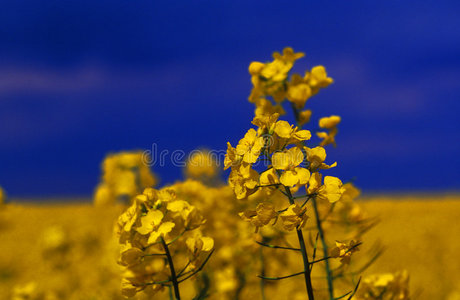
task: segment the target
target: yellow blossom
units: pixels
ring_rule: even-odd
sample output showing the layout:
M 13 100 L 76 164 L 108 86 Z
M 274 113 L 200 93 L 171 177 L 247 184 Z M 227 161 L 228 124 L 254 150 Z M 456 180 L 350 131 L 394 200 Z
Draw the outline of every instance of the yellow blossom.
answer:
M 361 193 L 359 189 L 355 187 L 352 183 L 347 183 L 343 185 L 344 190 L 341 200 L 345 202 L 349 202 L 354 200 L 355 198 L 359 197 L 360 193 Z
M 236 149 L 231 146 L 230 142 L 227 142 L 227 152 L 224 161 L 224 170 L 228 169 L 229 167 L 236 166 L 240 164 L 242 160 L 242 156 L 237 154 Z
M 127 202 L 130 200 L 143 189 L 147 187 L 154 186 L 157 182 L 157 178 L 151 171 L 149 167 L 146 163 L 149 161 L 149 157 L 139 150 L 132 152 L 124 152 L 108 155 L 102 163 L 102 170 L 103 172 L 102 181 L 97 188 L 94 197 L 94 201 L 97 205 L 106 204 L 113 204 L 120 200 Z
M 291 80 L 288 84 L 287 99 L 294 104 L 297 109 L 300 109 L 304 107 L 305 103 L 312 95 L 312 91 L 310 86 L 304 78 L 298 74 L 293 74 Z
M 339 116 L 333 115 L 329 117 L 324 117 L 319 120 L 319 126 L 322 128 L 331 129 L 335 127 L 340 123 L 341 119 L 341 117 Z
M 144 235 L 148 234 L 153 231 L 153 229 L 160 225 L 161 222 L 164 216 L 162 212 L 159 210 L 150 210 L 147 214 L 141 218 L 141 227 L 137 228 L 137 232 Z
M 364 278 L 356 295 L 357 300 L 371 300 L 378 299 L 389 300 L 393 299 L 404 300 L 410 300 L 409 289 L 409 279 L 408 272 L 406 270 L 394 273 L 389 273 L 370 275 Z
M 242 164 L 240 168 L 232 170 L 229 176 L 229 184 L 233 189 L 237 199 L 245 199 L 250 195 L 255 192 L 256 187 L 258 183 L 259 175 L 256 171 L 251 168 L 249 164 Z
M 188 238 L 187 237 L 186 244 L 188 248 L 188 249 L 193 256 L 197 256 L 202 252 L 207 252 L 211 251 L 214 247 L 214 241 L 212 238 L 208 237 L 204 237 L 200 235 L 196 235 L 196 236 Z
M 294 143 L 302 141 L 308 140 L 312 137 L 310 131 L 306 130 L 298 130 L 298 128 L 291 125 L 286 121 L 280 120 L 282 121 L 278 121 L 275 123 L 274 132 L 280 137 L 286 139 L 288 139 L 288 143 Z
M 273 167 L 277 170 L 284 170 L 280 177 L 280 181 L 283 185 L 291 187 L 297 184 L 301 184 L 302 185 L 307 183 L 310 177 L 310 172 L 306 169 L 298 166 L 303 162 L 304 156 L 300 149 L 297 147 L 293 147 L 293 148 L 279 152 L 274 153 L 272 157 L 272 161 Z
M 237 154 L 243 157 L 243 161 L 247 163 L 255 163 L 260 155 L 261 150 L 264 145 L 264 139 L 258 136 L 256 131 L 252 127 L 245 135 L 243 139 L 240 140 L 236 148 L 236 154 Z
M 288 76 L 289 71 L 291 70 L 295 61 L 305 55 L 302 53 L 294 53 L 293 48 L 285 48 L 282 55 L 276 51 L 273 55 L 274 60 L 268 63 L 252 62 L 249 67 L 249 72 L 252 76 L 251 80 L 253 84 L 253 88 L 250 95 L 249 100 L 254 103 L 260 98 L 266 96 L 271 96 L 277 103 L 284 99 L 286 91 L 285 90 L 284 83 Z
M 308 217 L 306 214 L 306 207 L 302 208 L 298 205 L 297 204 L 293 204 L 289 206 L 287 210 L 283 212 L 279 215 L 281 220 L 282 220 L 283 226 L 284 229 L 289 231 L 302 228 L 306 223 Z
M 311 176 L 308 185 L 307 192 L 311 194 L 316 192 L 316 198 L 322 200 L 326 200 L 332 203 L 336 202 L 341 199 L 342 195 L 345 190 L 342 185 L 342 181 L 339 178 L 331 176 L 324 176 L 324 185 L 321 185 L 321 181 L 322 177 L 320 173 L 314 172 Z
M 335 136 L 336 136 L 338 132 L 337 125 L 340 123 L 341 119 L 339 116 L 331 116 L 329 117 L 325 117 L 320 119 L 319 122 L 319 126 L 322 128 L 328 129 L 328 132 L 317 132 L 317 136 L 322 139 L 320 146 L 324 146 L 327 145 L 332 144 L 336 147 Z
M 211 178 L 217 176 L 219 172 L 218 170 L 217 163 L 216 159 L 210 151 L 205 149 L 202 149 L 197 151 L 193 152 L 186 164 L 185 173 L 188 178 Z
M 134 285 L 132 282 L 125 278 L 123 278 L 121 284 L 121 292 L 124 297 L 133 297 L 137 294 L 136 293 L 143 289 Z
M 315 94 L 316 94 L 320 88 L 324 88 L 333 83 L 333 79 L 329 77 L 327 77 L 327 73 L 324 67 L 325 66 L 314 66 L 309 74 L 306 77 L 308 78 L 308 82 L 312 89 L 314 95 Z
M 144 253 L 141 249 L 134 247 L 128 247 L 127 249 L 121 252 L 120 262 L 119 263 L 124 266 L 133 266 L 140 263 L 144 254 Z
M 175 227 L 175 223 L 171 222 L 164 222 L 155 230 L 152 231 L 149 236 L 148 240 L 148 244 L 152 244 L 156 242 L 157 242 L 158 238 L 161 237 L 166 237 L 167 234 Z
M 259 182 L 260 180 L 260 186 L 266 186 L 278 184 L 280 183 L 278 175 L 275 169 L 273 168 L 271 168 L 260 174 Z
M 351 256 L 353 252 L 359 251 L 358 244 L 359 246 L 360 242 L 356 242 L 352 240 L 347 244 L 342 242 L 336 241 L 336 247 L 330 249 L 330 251 L 329 255 L 332 257 L 337 258 L 341 258 L 341 263 L 346 264 L 348 265 L 350 262 Z
M 257 232 L 258 228 L 268 224 L 271 220 L 276 218 L 277 214 L 272 203 L 267 202 L 263 202 L 258 204 L 255 210 L 247 210 L 243 212 L 239 213 L 240 217 L 244 220 L 251 223 L 255 227 Z
M 286 114 L 283 108 L 280 104 L 273 105 L 271 101 L 264 98 L 258 98 L 255 102 L 256 107 L 254 112 L 256 116 L 260 116 L 271 115 L 276 113 L 280 115 Z
M 328 169 L 336 166 L 337 164 L 336 162 L 331 165 L 328 165 L 324 163 L 324 162 L 326 158 L 326 152 L 324 148 L 320 146 L 316 146 L 318 147 L 312 148 L 304 147 L 305 151 L 306 151 L 307 159 L 310 163 L 310 167 L 308 167 L 312 170 L 321 169 Z
M 262 132 L 263 133 L 267 133 L 272 134 L 274 130 L 275 126 L 275 124 L 279 116 L 278 112 L 273 114 L 267 115 L 256 115 L 251 123 L 257 126 Z
M 309 122 L 312 114 L 312 111 L 310 110 L 305 110 L 300 112 L 298 118 L 299 126 L 302 126 Z

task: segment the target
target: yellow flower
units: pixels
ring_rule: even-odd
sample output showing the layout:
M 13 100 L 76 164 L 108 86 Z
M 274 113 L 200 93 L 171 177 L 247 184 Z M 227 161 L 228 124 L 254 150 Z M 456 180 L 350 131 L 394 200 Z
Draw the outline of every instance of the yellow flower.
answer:
M 326 158 L 326 152 L 324 148 L 320 146 L 316 146 L 318 147 L 312 148 L 304 147 L 305 151 L 306 151 L 307 159 L 310 163 L 310 170 L 323 169 L 328 169 L 336 166 L 337 164 L 336 162 L 331 165 L 328 165 L 324 163 L 324 162 Z
M 279 116 L 278 112 L 273 114 L 267 115 L 256 115 L 251 123 L 260 128 L 258 129 L 262 131 L 262 133 L 267 133 L 272 134 L 274 130 L 275 126 L 275 124 Z
M 277 173 L 275 169 L 273 168 L 271 168 L 267 170 L 260 174 L 260 179 L 259 177 L 260 182 L 260 186 L 264 186 L 273 185 L 280 183 L 280 181 Z
M 256 171 L 251 168 L 249 164 L 243 164 L 238 168 L 232 170 L 229 176 L 229 184 L 233 189 L 237 199 L 244 199 L 255 192 L 259 177 L 259 175 Z
M 171 222 L 164 222 L 155 230 L 152 231 L 149 236 L 148 240 L 148 244 L 152 244 L 156 242 L 157 242 L 158 238 L 161 237 L 166 237 L 167 234 L 172 231 L 172 230 L 175 226 L 175 223 Z
M 339 116 L 331 116 L 329 117 L 325 117 L 320 119 L 319 122 L 319 126 L 322 128 L 328 129 L 328 132 L 317 132 L 317 136 L 322 139 L 320 146 L 324 146 L 327 145 L 332 144 L 336 147 L 335 136 L 336 136 L 338 132 L 337 125 L 340 123 L 341 119 Z
M 280 120 L 282 121 L 278 121 L 275 123 L 274 132 L 281 138 L 288 139 L 288 144 L 291 143 L 295 143 L 311 139 L 311 135 L 310 131 L 306 130 L 298 130 L 298 128 L 290 124 L 286 121 Z
M 243 139 L 240 140 L 236 148 L 236 153 L 243 157 L 243 161 L 247 163 L 255 163 L 257 160 L 264 145 L 264 140 L 262 137 L 258 137 L 257 132 L 251 127 L 245 135 Z
M 204 224 L 205 220 L 203 218 L 201 214 L 199 214 L 196 208 L 185 201 L 181 200 L 177 200 L 168 203 L 167 208 L 170 211 L 179 214 L 184 222 L 184 224 L 189 231 L 196 228 L 203 224 Z
M 102 167 L 103 172 L 102 181 L 98 187 L 94 196 L 94 202 L 98 204 L 113 204 L 118 200 L 123 200 L 127 202 L 130 200 L 143 189 L 147 187 L 154 186 L 157 182 L 156 176 L 151 171 L 145 161 L 150 159 L 142 152 L 138 150 L 133 152 L 124 152 L 108 155 L 103 162 Z
M 325 66 L 314 66 L 309 74 L 306 76 L 308 80 L 308 82 L 312 89 L 314 95 L 318 92 L 320 88 L 324 88 L 333 83 L 333 79 L 329 77 L 327 77 L 327 73 L 324 67 Z
M 342 242 L 336 241 L 336 247 L 332 248 L 330 251 L 329 256 L 333 257 L 334 258 L 341 258 L 341 263 L 346 264 L 348 265 L 350 262 L 352 253 L 359 251 L 358 244 L 359 246 L 360 242 L 356 242 L 352 240 L 347 244 Z
M 405 270 L 401 272 L 378 274 L 370 275 L 364 278 L 356 295 L 357 299 L 361 300 L 368 299 L 370 300 L 375 299 L 382 299 L 386 300 L 389 299 L 408 300 L 410 299 L 409 288 L 409 277 L 408 272 Z
M 137 292 L 138 292 L 143 289 L 141 288 L 136 286 L 130 281 L 126 278 L 123 278 L 121 284 L 121 292 L 124 297 L 133 297 L 135 296 Z
M 341 117 L 339 116 L 333 115 L 329 117 L 324 117 L 319 120 L 319 126 L 322 128 L 331 129 L 335 127 L 340 123 L 341 119 Z
M 251 102 L 255 103 L 260 98 L 266 96 L 271 96 L 277 103 L 284 99 L 286 93 L 284 83 L 288 76 L 289 71 L 291 70 L 295 61 L 305 55 L 302 53 L 294 53 L 293 48 L 285 48 L 282 55 L 276 51 L 273 55 L 274 60 L 268 63 L 252 62 L 249 67 L 249 72 L 252 76 L 251 79 L 253 86 L 249 100 Z
M 271 101 L 264 98 L 259 98 L 254 102 L 256 106 L 256 107 L 254 112 L 256 116 L 260 116 L 271 115 L 276 113 L 280 115 L 286 114 L 283 108 L 280 104 L 273 105 Z
M 342 195 L 341 201 L 348 202 L 350 202 L 354 200 L 355 198 L 359 197 L 360 193 L 361 193 L 359 189 L 355 187 L 352 183 L 347 183 L 343 185 L 344 191 Z
M 119 263 L 124 266 L 130 267 L 138 264 L 141 262 L 144 255 L 144 253 L 141 249 L 134 247 L 128 247 L 127 249 L 122 251 L 121 254 L 120 262 Z
M 321 185 L 321 181 L 322 177 L 319 172 L 312 173 L 308 183 L 307 193 L 311 194 L 316 193 L 317 199 L 323 200 L 327 200 L 331 203 L 338 202 L 336 201 L 340 200 L 345 190 L 342 185 L 342 181 L 339 178 L 331 176 L 324 176 L 324 185 Z
M 94 204 L 97 206 L 104 206 L 109 204 L 113 204 L 114 201 L 115 203 L 115 197 L 112 195 L 110 187 L 106 184 L 102 183 L 98 185 L 94 194 Z M 1 193 L 1 189 L 0 192 L 0 203 L 2 202 L 1 199 L 2 198 Z
M 239 213 L 240 217 L 244 220 L 251 223 L 252 225 L 256 227 L 256 233 L 258 230 L 258 228 L 268 224 L 271 220 L 276 218 L 277 214 L 272 203 L 266 202 L 262 202 L 264 203 L 259 203 L 255 210 L 247 210 L 243 212 Z
M 188 178 L 210 178 L 214 177 L 218 175 L 218 171 L 216 159 L 209 150 L 202 149 L 197 151 L 193 152 L 186 164 L 185 173 Z
M 207 252 L 211 251 L 214 247 L 214 241 L 212 238 L 208 237 L 204 237 L 199 234 L 192 237 L 187 238 L 186 243 L 188 249 L 191 253 L 193 256 L 197 256 L 202 252 Z
M 22 285 L 18 285 L 14 286 L 12 294 L 12 300 L 20 300 L 33 299 L 37 299 L 38 293 L 37 283 L 32 281 Z
M 287 99 L 295 105 L 297 109 L 303 108 L 306 102 L 312 95 L 312 91 L 310 85 L 299 74 L 295 74 L 291 76 L 291 80 L 288 84 Z
M 237 166 L 241 163 L 242 157 L 242 156 L 237 154 L 236 149 L 231 146 L 230 142 L 227 142 L 227 152 L 224 161 L 224 170 L 228 169 L 228 168 L 233 166 Z
M 136 231 L 143 235 L 144 235 L 148 234 L 153 231 L 153 229 L 160 225 L 161 222 L 164 216 L 162 212 L 159 210 L 150 210 L 147 214 L 141 218 L 141 227 L 138 227 Z
M 136 222 L 140 213 L 140 209 L 138 205 L 134 202 L 123 214 L 119 216 L 118 221 L 119 234 L 121 234 L 124 232 L 129 232 L 132 228 L 133 226 Z
M 302 228 L 306 223 L 308 216 L 304 213 L 306 213 L 306 207 L 302 208 L 297 204 L 293 204 L 289 206 L 287 210 L 281 213 L 280 215 L 281 221 L 282 219 L 284 229 L 289 231 Z
M 297 147 L 293 147 L 293 148 L 279 152 L 274 153 L 272 157 L 272 161 L 273 167 L 277 170 L 283 170 L 285 171 L 281 174 L 280 181 L 283 185 L 291 187 L 297 184 L 306 184 L 310 177 L 310 172 L 306 169 L 298 166 L 303 162 L 304 156 L 300 149 Z
M 312 111 L 310 110 L 305 110 L 300 112 L 298 117 L 299 119 L 299 126 L 302 126 L 309 122 L 312 114 Z

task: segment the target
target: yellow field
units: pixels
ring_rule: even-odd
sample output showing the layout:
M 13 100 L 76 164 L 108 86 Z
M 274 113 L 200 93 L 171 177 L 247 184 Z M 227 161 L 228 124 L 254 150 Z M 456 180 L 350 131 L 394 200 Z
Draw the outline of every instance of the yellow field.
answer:
M 39 290 L 53 290 L 44 299 L 123 299 L 119 294 L 119 283 L 116 245 L 111 242 L 113 223 L 122 210 L 121 206 L 105 208 L 96 208 L 89 204 L 10 204 L 0 209 L 0 229 L 1 243 L 0 266 L 0 299 L 10 299 L 14 288 L 28 288 L 27 284 L 31 282 L 36 284 Z M 364 274 L 392 272 L 404 269 L 409 270 L 412 299 L 459 299 L 460 287 L 460 196 L 400 197 L 369 197 L 359 202 L 370 215 L 379 217 L 380 223 L 366 235 L 366 245 L 379 240 L 386 250 L 380 258 Z M 67 295 L 69 290 L 74 291 L 71 296 Z

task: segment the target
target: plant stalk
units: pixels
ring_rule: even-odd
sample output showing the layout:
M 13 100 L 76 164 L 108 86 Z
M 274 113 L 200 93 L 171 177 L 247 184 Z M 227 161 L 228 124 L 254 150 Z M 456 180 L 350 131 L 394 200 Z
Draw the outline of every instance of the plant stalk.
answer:
M 174 293 L 176 300 L 180 300 L 180 296 L 179 285 L 174 266 L 173 262 L 168 246 L 162 236 L 161 238 L 161 242 L 165 251 L 165 253 L 167 257 L 168 262 L 171 272 L 171 280 L 173 284 L 174 289 Z
M 301 229 L 296 229 L 296 232 L 298 237 L 300 249 L 302 256 L 304 267 L 304 274 L 306 287 L 309 300 L 314 300 L 314 297 L 312 284 L 311 279 L 310 264 L 308 258 L 305 242 L 302 231 Z M 290 204 L 295 204 L 295 202 L 289 187 L 285 187 L 286 193 L 287 193 Z
M 319 214 L 315 197 L 314 196 L 312 200 L 317 226 L 317 227 L 323 248 L 323 255 L 327 258 L 329 254 L 328 252 L 328 248 L 327 244 L 325 240 L 324 232 L 322 226 L 321 220 Z M 324 259 L 325 265 L 325 267 L 327 276 L 328 290 L 330 299 L 332 300 L 334 299 L 333 286 L 333 279 L 331 270 L 328 259 Z

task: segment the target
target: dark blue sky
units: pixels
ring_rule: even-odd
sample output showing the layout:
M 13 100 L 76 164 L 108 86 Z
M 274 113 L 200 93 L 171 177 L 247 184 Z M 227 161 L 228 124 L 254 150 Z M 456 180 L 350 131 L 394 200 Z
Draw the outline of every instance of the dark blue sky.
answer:
M 330 172 L 346 180 L 353 179 L 366 191 L 432 191 L 459 190 L 460 68 L 460 1 L 383 1 L 294 1 L 287 3 L 276 1 L 52 1 L 2 0 L 0 12 L 0 184 L 13 196 L 90 195 L 100 176 L 99 165 L 106 153 L 120 150 L 150 149 L 155 142 L 159 149 L 190 151 L 201 146 L 221 150 L 229 139 L 234 145 L 250 126 L 254 107 L 246 100 L 251 88 L 247 67 L 251 60 L 270 60 L 272 52 L 289 46 L 308 55 L 298 63 L 300 71 L 322 63 L 335 80 L 334 84 L 309 101 L 315 118 L 338 113 L 343 117 L 337 147 L 328 151 L 330 162 L 338 160 L 339 167 Z M 170 165 L 153 168 L 165 184 L 181 178 L 183 171 Z

